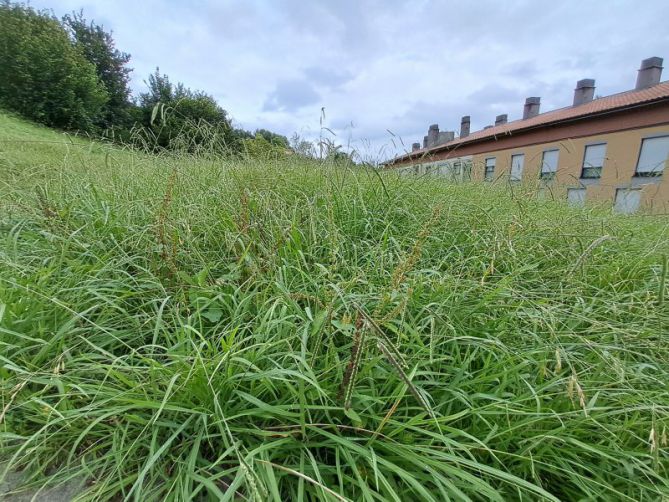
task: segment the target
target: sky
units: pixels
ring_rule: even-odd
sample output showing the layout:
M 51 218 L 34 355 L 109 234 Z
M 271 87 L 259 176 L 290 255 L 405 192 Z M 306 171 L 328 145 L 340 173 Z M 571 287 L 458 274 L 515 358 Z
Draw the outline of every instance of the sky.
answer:
M 542 112 L 571 105 L 575 83 L 582 78 L 596 78 L 596 95 L 604 96 L 633 88 L 641 60 L 653 56 L 663 57 L 669 67 L 669 1 L 515 0 L 496 1 L 298 0 L 30 0 L 32 7 L 52 10 L 57 17 L 83 8 L 84 16 L 112 31 L 118 48 L 131 54 L 133 92 L 144 92 L 146 78 L 157 67 L 173 81 L 213 95 L 238 126 L 250 130 L 263 127 L 290 137 L 295 133 L 309 140 L 323 136 L 355 150 L 365 159 L 383 160 L 410 149 L 412 142 L 421 142 L 430 124 L 438 123 L 441 130 L 459 130 L 461 115 L 470 115 L 472 132 L 494 122 L 496 114 L 508 113 L 510 121 L 521 117 L 525 97 L 540 96 Z

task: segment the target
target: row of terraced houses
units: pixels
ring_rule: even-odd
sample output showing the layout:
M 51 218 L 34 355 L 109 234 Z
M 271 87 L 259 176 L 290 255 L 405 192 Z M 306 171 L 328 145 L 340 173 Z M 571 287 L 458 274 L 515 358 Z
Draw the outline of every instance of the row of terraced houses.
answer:
M 669 157 L 669 81 L 661 81 L 663 59 L 654 57 L 642 61 L 634 89 L 610 96 L 595 98 L 595 80 L 585 79 L 577 82 L 572 106 L 540 114 L 540 97 L 527 98 L 522 119 L 508 122 L 506 114 L 498 116 L 494 125 L 470 134 L 470 116 L 462 117 L 459 138 L 452 132 L 440 132 L 437 125 L 431 125 L 422 144 L 414 143 L 411 151 L 394 159 L 385 167 L 416 175 L 435 175 L 483 181 L 536 182 L 543 191 L 550 190 L 554 197 L 562 197 L 575 206 L 609 201 L 618 212 L 629 213 L 645 211 L 669 214 Z

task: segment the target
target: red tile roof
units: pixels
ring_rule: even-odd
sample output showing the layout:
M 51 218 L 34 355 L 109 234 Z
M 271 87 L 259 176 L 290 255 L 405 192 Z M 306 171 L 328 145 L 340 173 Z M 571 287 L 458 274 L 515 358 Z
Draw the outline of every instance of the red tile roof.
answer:
M 636 106 L 669 99 L 669 81 L 665 81 L 645 89 L 627 91 L 605 97 L 599 98 L 585 104 L 567 107 L 543 113 L 528 119 L 514 121 L 475 132 L 463 138 L 458 139 L 429 148 L 425 148 L 397 157 L 395 161 L 438 151 L 460 145 L 487 139 L 493 139 L 499 136 L 510 135 L 525 130 L 571 120 L 583 118 L 589 116 Z

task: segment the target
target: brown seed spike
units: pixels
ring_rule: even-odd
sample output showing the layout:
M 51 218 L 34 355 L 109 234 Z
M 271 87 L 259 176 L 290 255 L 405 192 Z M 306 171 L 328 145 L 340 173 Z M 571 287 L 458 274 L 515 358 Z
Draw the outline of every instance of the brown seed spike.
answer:
M 351 405 L 352 394 L 361 358 L 365 332 L 363 317 L 359 313 L 356 322 L 355 331 L 353 337 L 353 344 L 351 350 L 351 354 L 344 376 L 340 390 L 339 398 L 344 400 L 344 408 L 348 410 Z

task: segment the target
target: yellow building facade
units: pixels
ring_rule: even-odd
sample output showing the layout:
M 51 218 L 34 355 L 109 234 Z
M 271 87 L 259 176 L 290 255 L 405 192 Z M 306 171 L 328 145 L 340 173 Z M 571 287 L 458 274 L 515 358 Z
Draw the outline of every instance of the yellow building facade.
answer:
M 618 198 L 618 207 L 621 212 L 633 212 L 638 209 L 669 214 L 669 176 L 663 174 L 669 171 L 668 161 L 669 153 L 669 124 L 660 126 L 615 132 L 562 140 L 477 154 L 471 157 L 471 180 L 485 181 L 486 175 L 486 163 L 489 167 L 493 158 L 495 167 L 491 175 L 489 169 L 488 180 L 533 181 L 549 189 L 554 197 L 567 199 L 573 204 L 579 205 L 590 202 L 610 202 L 615 205 Z M 667 152 L 660 167 L 653 165 L 655 172 L 662 174 L 638 176 L 637 171 L 643 148 L 647 151 L 649 143 L 657 143 L 660 151 L 666 143 Z M 523 155 L 523 169 L 520 180 L 513 179 L 511 175 L 512 158 L 514 156 Z M 626 208 L 621 197 L 630 198 L 629 193 L 638 191 L 638 205 L 630 201 L 635 207 Z M 553 158 L 545 160 L 546 155 Z
M 538 189 L 576 205 L 596 203 L 610 203 L 618 212 L 631 213 L 639 211 L 669 214 L 669 82 L 659 82 L 662 61 L 659 57 L 643 61 L 635 90 L 593 100 L 594 80 L 580 81 L 575 92 L 574 106 L 539 114 L 539 98 L 528 98 L 523 119 L 507 123 L 504 116 L 499 116 L 495 126 L 469 134 L 469 117 L 463 117 L 460 137 L 440 144 L 430 144 L 427 135 L 422 148 L 416 143 L 411 152 L 397 158 L 386 166 L 409 174 L 442 176 L 484 182 L 536 183 Z M 428 134 L 439 139 L 438 126 L 432 125 Z M 644 64 L 652 70 L 650 75 L 644 71 Z M 585 97 L 582 82 L 586 82 Z

